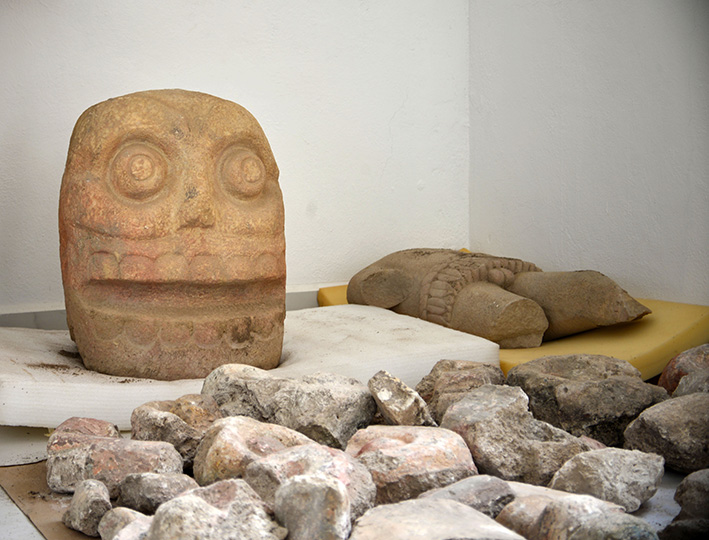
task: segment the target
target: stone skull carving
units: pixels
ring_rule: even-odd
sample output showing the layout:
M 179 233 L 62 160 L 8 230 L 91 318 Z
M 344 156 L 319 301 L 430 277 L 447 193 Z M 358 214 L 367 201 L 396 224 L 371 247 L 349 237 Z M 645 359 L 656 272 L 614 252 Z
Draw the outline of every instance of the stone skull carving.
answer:
M 636 320 L 650 313 L 649 309 L 634 299 L 607 276 L 592 270 L 565 272 L 544 272 L 532 263 L 512 258 L 442 249 L 409 249 L 390 254 L 363 269 L 351 278 L 347 291 L 348 302 L 382 307 L 448 327 L 480 336 L 498 343 L 503 348 L 538 347 L 543 340 L 555 339 L 594 328 Z
M 96 104 L 81 115 L 72 134 L 60 195 L 59 218 L 61 267 L 69 329 L 87 368 L 110 374 L 171 380 L 203 377 L 223 363 L 240 363 L 271 369 L 279 364 L 282 345 L 285 308 L 285 258 L 284 213 L 276 163 L 261 127 L 250 113 L 237 104 L 204 94 L 179 90 L 154 90 L 127 95 Z

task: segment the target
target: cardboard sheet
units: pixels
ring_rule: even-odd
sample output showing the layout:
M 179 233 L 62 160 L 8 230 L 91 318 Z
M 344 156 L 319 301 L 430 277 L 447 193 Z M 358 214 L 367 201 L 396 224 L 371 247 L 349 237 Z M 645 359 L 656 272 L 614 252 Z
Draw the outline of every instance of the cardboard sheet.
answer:
M 34 464 L 6 467 L 0 467 L 0 484 L 20 510 L 26 515 L 45 538 L 49 540 L 85 540 L 89 538 L 81 533 L 69 529 L 62 523 L 61 519 L 71 500 L 71 496 L 52 493 L 46 483 L 46 460 Z

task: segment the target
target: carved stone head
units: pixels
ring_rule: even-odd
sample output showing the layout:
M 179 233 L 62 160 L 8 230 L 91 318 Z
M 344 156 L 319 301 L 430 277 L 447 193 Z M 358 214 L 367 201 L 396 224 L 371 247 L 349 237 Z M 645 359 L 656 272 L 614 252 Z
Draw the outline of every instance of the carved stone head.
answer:
M 171 380 L 203 377 L 223 363 L 244 363 L 268 369 L 279 365 L 285 312 L 285 259 L 284 214 L 277 167 L 268 142 L 258 122 L 240 105 L 205 94 L 178 90 L 158 90 L 132 94 L 99 103 L 81 114 L 72 136 L 60 193 L 59 222 L 61 263 L 68 324 L 86 367 L 103 373 Z

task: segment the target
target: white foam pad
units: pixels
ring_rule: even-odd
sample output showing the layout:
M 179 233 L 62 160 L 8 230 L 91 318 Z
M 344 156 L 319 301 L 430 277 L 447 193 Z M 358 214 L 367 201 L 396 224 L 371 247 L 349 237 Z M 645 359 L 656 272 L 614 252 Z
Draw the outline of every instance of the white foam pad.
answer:
M 371 306 L 344 305 L 292 311 L 287 313 L 281 366 L 270 371 L 275 375 L 297 376 L 326 371 L 353 377 L 364 383 L 380 369 L 387 370 L 413 388 L 440 359 L 457 359 L 499 364 L 499 347 L 490 341 L 414 318 Z M 201 392 L 202 379 L 167 381 L 110 376 L 87 370 L 83 367 L 67 331 L 52 331 L 18 328 L 0 328 L 0 425 L 43 427 L 53 428 L 71 416 L 86 416 L 114 422 L 122 430 L 130 429 L 130 416 L 133 409 L 148 401 L 174 399 L 185 394 Z

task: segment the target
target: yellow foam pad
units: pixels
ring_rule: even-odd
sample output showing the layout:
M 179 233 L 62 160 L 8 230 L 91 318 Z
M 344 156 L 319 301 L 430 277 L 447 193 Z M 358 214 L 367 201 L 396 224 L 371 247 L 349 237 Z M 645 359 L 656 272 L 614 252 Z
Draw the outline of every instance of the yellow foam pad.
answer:
M 702 306 L 648 299 L 637 299 L 652 310 L 651 314 L 638 321 L 592 330 L 553 341 L 543 343 L 540 347 L 524 349 L 500 349 L 500 365 L 505 373 L 515 366 L 543 356 L 575 354 L 600 354 L 627 360 L 640 371 L 644 381 L 660 374 L 670 359 L 684 350 L 709 342 L 709 306 Z M 318 302 L 320 306 L 347 304 L 346 294 L 347 285 L 319 289 Z
M 317 301 L 319 306 L 330 306 L 347 304 L 347 285 L 343 285 L 341 286 L 335 286 L 320 288 L 317 295 Z

